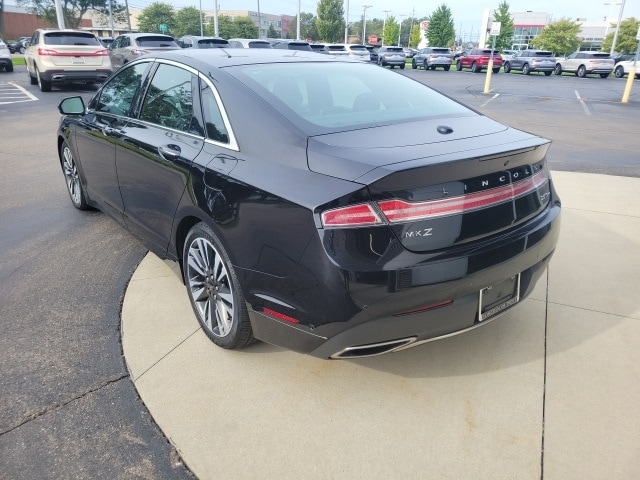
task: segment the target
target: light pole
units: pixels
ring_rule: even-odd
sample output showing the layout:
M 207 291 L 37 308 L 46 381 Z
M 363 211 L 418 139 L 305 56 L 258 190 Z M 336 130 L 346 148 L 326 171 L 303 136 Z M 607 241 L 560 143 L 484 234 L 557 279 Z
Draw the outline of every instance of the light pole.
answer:
M 214 0 L 214 36 L 219 36 L 218 33 L 219 33 L 218 28 L 218 10 L 219 8 L 217 0 Z
M 625 4 L 625 0 L 622 0 L 620 7 L 617 25 L 612 44 L 611 46 L 610 55 L 613 56 L 615 47 L 617 40 L 618 34 L 620 29 L 620 25 L 622 18 L 624 8 Z
M 608 34 L 609 26 L 610 25 L 611 9 L 612 6 L 618 6 L 622 4 L 619 2 L 615 3 L 605 2 L 604 5 L 610 7 L 609 10 L 609 14 L 606 18 L 607 25 L 606 26 L 604 37 L 605 37 L 605 39 Z
M 348 38 L 349 18 L 349 0 L 346 0 L 345 17 L 345 28 L 344 43 L 347 44 L 348 42 Z
M 385 12 L 385 16 L 383 22 L 382 40 L 381 45 L 384 46 L 384 41 L 386 25 L 386 22 L 388 14 L 389 12 L 390 14 L 391 10 L 383 10 L 384 14 Z
M 363 5 L 363 29 L 362 44 L 365 45 L 366 43 L 366 11 L 367 9 L 372 7 L 372 5 Z
M 398 46 L 402 46 L 401 43 L 401 34 L 402 22 L 402 18 L 406 16 L 406 14 L 399 14 L 400 19 L 399 26 L 399 27 Z
M 202 5 L 202 1 L 200 0 L 199 2 L 199 6 L 200 24 L 200 33 L 202 37 L 203 35 L 203 22 Z

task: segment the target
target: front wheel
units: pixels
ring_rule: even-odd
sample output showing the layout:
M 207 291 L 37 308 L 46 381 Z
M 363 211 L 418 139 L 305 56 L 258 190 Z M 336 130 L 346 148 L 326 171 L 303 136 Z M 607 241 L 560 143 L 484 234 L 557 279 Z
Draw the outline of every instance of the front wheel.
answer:
M 471 67 L 471 71 L 474 73 L 478 73 L 480 70 L 481 69 L 478 69 L 476 62 L 473 62 Z
M 504 73 L 510 73 L 511 70 L 510 63 L 508 63 L 508 62 L 504 64 Z
M 493 73 L 499 73 L 500 69 L 500 67 L 495 67 L 497 68 L 492 68 Z
M 561 64 L 557 64 L 554 70 L 555 75 L 561 75 L 562 73 L 562 69 L 560 65 Z
M 614 74 L 616 78 L 620 78 L 624 77 L 624 70 L 622 66 L 619 66 L 615 69 Z
M 529 65 L 525 63 L 523 66 L 522 71 L 523 74 L 525 75 L 529 75 L 530 73 L 530 69 Z
M 400 69 L 405 69 L 406 64 L 401 64 L 400 67 Z
M 210 227 L 203 223 L 198 223 L 190 230 L 185 240 L 183 255 L 183 267 L 185 283 L 190 301 L 197 318 L 205 333 L 216 345 L 227 349 L 242 348 L 252 343 L 254 338 L 242 290 L 230 260 L 220 241 Z
M 544 72 L 545 76 L 550 76 L 552 73 L 552 71 L 546 71 Z
M 450 69 L 450 65 L 446 65 L 443 67 L 445 71 L 449 71 Z
M 87 202 L 76 165 L 74 159 L 72 151 L 66 141 L 63 141 L 60 150 L 60 157 L 62 165 L 63 173 L 65 177 L 65 181 L 70 198 L 74 207 L 80 210 L 89 210 L 90 208 Z
M 411 65 L 412 63 L 412 69 L 417 69 L 417 65 L 415 61 L 415 59 L 412 59 Z

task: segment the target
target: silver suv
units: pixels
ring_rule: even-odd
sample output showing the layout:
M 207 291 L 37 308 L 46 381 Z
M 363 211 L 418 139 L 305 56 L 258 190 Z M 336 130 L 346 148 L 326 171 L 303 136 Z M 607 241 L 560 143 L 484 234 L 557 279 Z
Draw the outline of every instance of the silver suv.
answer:
M 556 59 L 552 52 L 540 50 L 523 50 L 513 54 L 511 58 L 505 59 L 503 66 L 504 72 L 508 73 L 513 70 L 520 70 L 525 76 L 532 72 L 542 72 L 549 77 L 554 70 L 556 65 Z
M 109 48 L 109 53 L 111 60 L 112 66 L 114 70 L 131 61 L 147 53 L 160 50 L 173 50 L 181 48 L 172 36 L 152 33 L 130 33 L 121 35 L 113 42 Z
M 402 47 L 394 46 L 381 46 L 378 51 L 378 59 L 377 64 L 380 66 L 390 66 L 390 68 L 397 66 L 404 70 L 405 67 L 406 55 Z
M 415 69 L 422 66 L 425 70 L 429 69 L 434 70 L 438 67 L 442 67 L 446 71 L 450 70 L 452 58 L 452 55 L 450 49 L 445 47 L 428 47 L 418 51 L 412 58 L 412 68 Z

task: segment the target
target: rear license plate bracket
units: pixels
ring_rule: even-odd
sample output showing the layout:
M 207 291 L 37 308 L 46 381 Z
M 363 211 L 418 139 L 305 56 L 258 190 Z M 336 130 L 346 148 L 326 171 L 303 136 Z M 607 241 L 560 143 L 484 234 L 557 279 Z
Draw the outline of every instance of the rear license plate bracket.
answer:
M 500 314 L 507 309 L 519 302 L 520 298 L 520 281 L 521 273 L 518 274 L 496 284 L 480 290 L 479 295 L 479 304 L 477 321 L 481 322 Z

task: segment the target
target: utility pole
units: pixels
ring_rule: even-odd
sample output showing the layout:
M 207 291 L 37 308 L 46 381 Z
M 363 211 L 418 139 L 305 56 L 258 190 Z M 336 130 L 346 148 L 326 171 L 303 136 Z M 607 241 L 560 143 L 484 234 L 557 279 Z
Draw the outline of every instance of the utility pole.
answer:
M 382 40 L 381 45 L 384 46 L 384 41 L 386 25 L 386 22 L 388 14 L 389 12 L 390 14 L 391 10 L 383 10 L 383 13 L 385 13 L 385 17 L 384 18 L 383 23 Z
M 617 25 L 612 44 L 611 46 L 610 55 L 613 56 L 615 47 L 616 45 L 618 35 L 620 28 L 620 24 L 622 20 L 622 17 L 625 4 L 625 0 L 622 0 L 621 6 L 620 7 Z
M 413 23 L 415 16 L 415 7 L 413 7 L 411 18 L 411 24 L 409 33 L 409 37 L 408 48 L 410 47 L 411 38 L 413 27 Z
M 398 46 L 402 46 L 401 43 L 401 38 L 402 22 L 402 18 L 408 15 L 404 14 L 399 14 L 400 19 L 399 26 L 398 45 Z
M 366 11 L 367 9 L 372 7 L 372 5 L 365 5 L 367 4 L 363 5 L 363 29 L 362 44 L 366 46 Z
M 219 36 L 218 25 L 218 10 L 219 8 L 217 0 L 214 0 L 214 36 Z
M 346 0 L 345 19 L 345 27 L 344 44 L 348 43 L 348 39 L 349 19 L 349 0 Z

